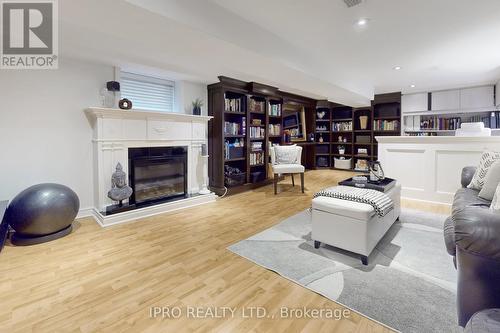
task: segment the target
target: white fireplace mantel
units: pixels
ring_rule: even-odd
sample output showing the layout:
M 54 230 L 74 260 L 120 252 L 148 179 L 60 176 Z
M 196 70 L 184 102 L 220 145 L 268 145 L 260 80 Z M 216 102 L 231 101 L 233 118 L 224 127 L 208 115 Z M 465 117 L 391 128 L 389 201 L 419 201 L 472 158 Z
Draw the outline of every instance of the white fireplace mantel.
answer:
M 124 222 L 143 217 L 214 201 L 216 196 L 212 193 L 204 195 L 196 195 L 204 182 L 207 166 L 206 157 L 201 157 L 201 146 L 208 143 L 208 121 L 213 117 L 140 110 L 127 110 L 91 107 L 85 110 L 87 116 L 93 129 L 94 165 L 94 216 L 97 222 L 103 226 Z M 140 147 L 168 147 L 171 146 L 187 146 L 188 158 L 187 186 L 190 197 L 185 199 L 121 213 L 105 216 L 101 213 L 106 207 L 114 203 L 106 196 L 111 186 L 111 176 L 115 169 L 117 163 L 121 163 L 124 171 L 128 172 L 128 149 Z

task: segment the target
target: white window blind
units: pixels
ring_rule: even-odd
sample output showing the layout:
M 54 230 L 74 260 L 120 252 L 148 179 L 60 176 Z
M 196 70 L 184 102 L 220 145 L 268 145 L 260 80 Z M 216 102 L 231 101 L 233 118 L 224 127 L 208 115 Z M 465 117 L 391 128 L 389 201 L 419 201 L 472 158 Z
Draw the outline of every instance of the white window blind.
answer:
M 120 85 L 121 97 L 129 99 L 132 103 L 134 109 L 142 109 L 169 112 L 173 112 L 174 108 L 174 82 L 172 81 L 134 74 L 126 72 L 121 72 Z

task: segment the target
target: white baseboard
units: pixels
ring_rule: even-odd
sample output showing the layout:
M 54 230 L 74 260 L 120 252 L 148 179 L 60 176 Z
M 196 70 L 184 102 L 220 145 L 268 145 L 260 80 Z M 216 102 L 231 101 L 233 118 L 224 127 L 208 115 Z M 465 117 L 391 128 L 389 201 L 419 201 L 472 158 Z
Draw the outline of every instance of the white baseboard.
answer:
M 91 217 L 94 217 L 94 208 L 90 207 L 86 208 L 84 208 L 80 209 L 76 217 L 76 219 Z

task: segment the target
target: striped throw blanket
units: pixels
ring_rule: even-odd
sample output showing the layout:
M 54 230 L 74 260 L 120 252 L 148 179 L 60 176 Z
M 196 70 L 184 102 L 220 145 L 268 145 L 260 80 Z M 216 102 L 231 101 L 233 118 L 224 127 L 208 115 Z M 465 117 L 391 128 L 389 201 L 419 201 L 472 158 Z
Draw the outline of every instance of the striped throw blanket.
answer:
M 334 198 L 363 203 L 371 205 L 374 209 L 377 215 L 383 217 L 394 208 L 392 200 L 384 193 L 376 190 L 360 188 L 348 186 L 336 186 L 324 189 L 314 194 L 313 198 L 319 197 L 321 196 Z

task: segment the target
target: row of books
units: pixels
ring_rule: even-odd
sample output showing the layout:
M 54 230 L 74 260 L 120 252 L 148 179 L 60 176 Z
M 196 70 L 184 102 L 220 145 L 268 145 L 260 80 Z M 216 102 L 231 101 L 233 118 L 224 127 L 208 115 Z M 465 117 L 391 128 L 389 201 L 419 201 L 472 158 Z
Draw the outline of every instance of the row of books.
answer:
M 261 127 L 257 127 L 251 126 L 250 129 L 250 138 L 264 138 L 265 136 L 265 128 Z
M 488 116 L 482 115 L 477 115 L 466 118 L 463 119 L 462 122 L 483 122 L 485 127 L 489 128 L 494 129 L 500 128 L 500 111 L 491 111 Z
M 268 112 L 270 116 L 281 116 L 281 104 L 269 104 L 269 110 Z
M 257 165 L 264 164 L 264 152 L 252 152 L 251 154 L 250 152 L 249 159 L 250 165 Z
M 374 120 L 373 123 L 373 130 L 376 131 L 383 131 L 387 130 L 388 131 L 399 130 L 400 126 L 400 121 L 398 120 Z
M 333 122 L 332 125 L 332 130 L 333 132 L 342 131 L 351 131 L 352 129 L 352 121 L 347 121 L 349 122 Z
M 281 135 L 281 124 L 269 124 L 269 135 Z
M 427 118 L 420 121 L 420 129 L 446 130 L 455 130 L 459 128 L 462 121 L 460 117 L 446 118 L 441 118 L 436 116 L 436 117 Z
M 224 131 L 225 135 L 245 135 L 246 133 L 245 117 L 243 117 L 241 123 L 231 122 L 224 122 Z
M 252 142 L 251 145 L 251 151 L 254 152 L 261 152 L 262 150 L 262 148 L 263 142 L 259 142 L 261 141 L 257 142 Z
M 241 98 L 225 98 L 225 111 L 238 112 L 243 112 L 243 104 Z
M 263 114 L 265 107 L 265 102 L 263 101 L 259 101 L 252 98 L 251 98 L 249 102 L 249 110 L 252 112 L 262 112 Z

